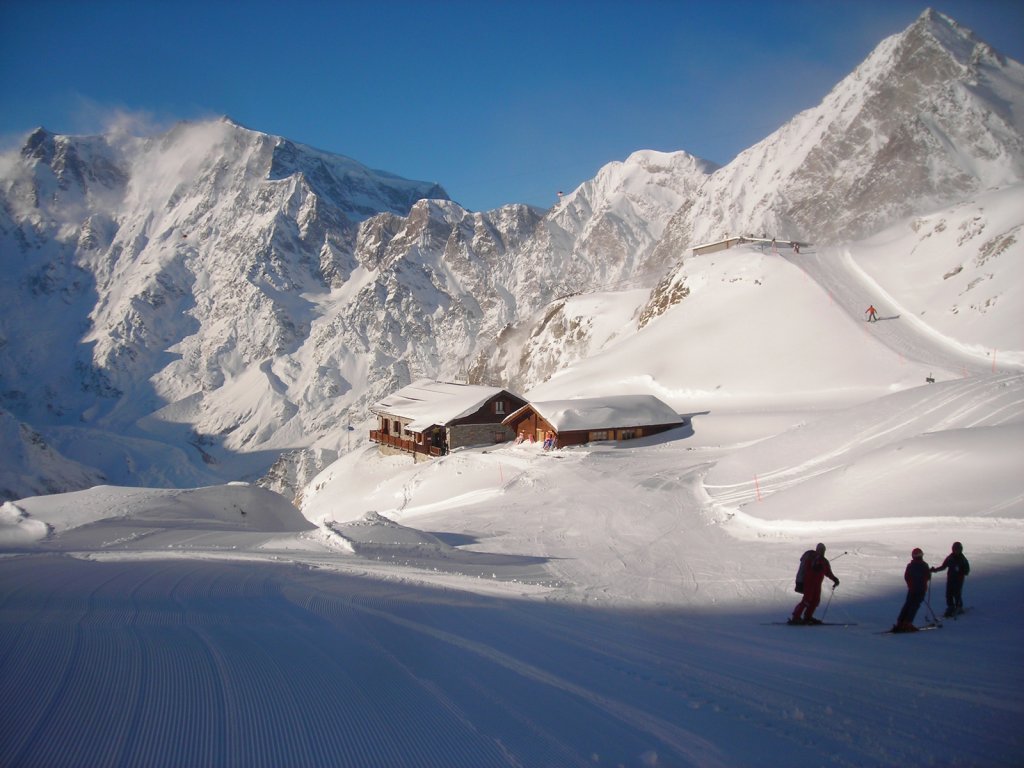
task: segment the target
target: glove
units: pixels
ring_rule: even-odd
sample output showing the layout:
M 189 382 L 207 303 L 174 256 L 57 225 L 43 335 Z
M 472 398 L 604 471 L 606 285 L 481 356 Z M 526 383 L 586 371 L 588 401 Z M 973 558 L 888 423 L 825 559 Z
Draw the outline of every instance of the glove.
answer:
M 838 578 L 837 578 L 833 580 L 834 582 L 834 588 L 839 586 L 840 582 Z

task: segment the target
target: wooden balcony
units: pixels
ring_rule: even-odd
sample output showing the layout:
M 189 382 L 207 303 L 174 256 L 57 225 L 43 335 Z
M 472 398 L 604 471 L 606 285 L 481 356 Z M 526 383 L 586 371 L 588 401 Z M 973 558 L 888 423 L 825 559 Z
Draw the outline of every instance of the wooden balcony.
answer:
M 442 447 L 420 444 L 412 440 L 403 438 L 399 436 L 385 433 L 379 430 L 370 430 L 370 440 L 379 444 L 388 446 L 405 452 L 426 455 L 437 457 L 445 454 L 446 450 Z

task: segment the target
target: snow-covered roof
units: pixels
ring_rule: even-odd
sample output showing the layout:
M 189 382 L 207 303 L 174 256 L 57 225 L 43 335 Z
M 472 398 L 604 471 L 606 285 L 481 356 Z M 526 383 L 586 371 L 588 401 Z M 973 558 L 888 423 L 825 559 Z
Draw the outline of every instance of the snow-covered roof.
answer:
M 370 410 L 376 414 L 387 414 L 413 420 L 405 426 L 411 431 L 420 432 L 434 425 L 444 425 L 475 412 L 489 399 L 505 391 L 501 388 L 421 379 L 403 388 L 373 405 Z
M 683 421 L 679 414 L 657 397 L 650 395 L 625 395 L 594 398 L 532 402 L 506 418 L 507 423 L 526 408 L 532 408 L 559 432 L 601 429 L 626 428 L 651 425 L 678 424 Z

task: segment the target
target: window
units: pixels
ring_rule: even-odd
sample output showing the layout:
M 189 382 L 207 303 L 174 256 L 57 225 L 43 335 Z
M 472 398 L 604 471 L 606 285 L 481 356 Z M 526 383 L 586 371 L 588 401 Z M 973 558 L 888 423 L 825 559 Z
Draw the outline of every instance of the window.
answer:
M 628 429 L 624 430 L 621 430 L 619 439 L 624 440 L 635 439 L 638 435 L 637 430 L 633 429 Z
M 608 431 L 593 431 L 589 433 L 589 440 L 591 441 L 608 440 Z
M 494 410 L 495 414 L 503 415 L 506 411 L 506 405 L 505 401 L 501 400 L 497 400 L 494 404 Z

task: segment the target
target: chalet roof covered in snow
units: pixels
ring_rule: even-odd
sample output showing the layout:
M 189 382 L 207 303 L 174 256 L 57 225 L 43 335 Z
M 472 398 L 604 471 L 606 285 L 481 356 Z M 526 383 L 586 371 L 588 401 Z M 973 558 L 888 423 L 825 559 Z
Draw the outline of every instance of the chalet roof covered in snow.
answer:
M 652 425 L 679 424 L 683 421 L 679 414 L 658 398 L 651 395 L 624 395 L 593 398 L 532 402 L 523 408 L 532 408 L 559 432 L 599 429 L 624 428 Z M 524 410 L 520 409 L 506 419 L 506 423 Z
M 397 391 L 373 405 L 370 410 L 377 415 L 390 415 L 413 420 L 405 427 L 417 433 L 434 425 L 444 425 L 475 412 L 489 399 L 505 391 L 501 388 L 421 379 Z

